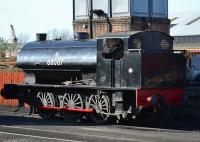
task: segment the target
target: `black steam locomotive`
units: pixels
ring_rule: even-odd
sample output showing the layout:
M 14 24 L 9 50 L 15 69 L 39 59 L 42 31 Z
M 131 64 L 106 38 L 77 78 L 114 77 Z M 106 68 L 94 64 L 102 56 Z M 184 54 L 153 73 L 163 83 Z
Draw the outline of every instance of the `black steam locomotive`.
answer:
M 107 121 L 112 115 L 119 119 L 133 118 L 142 110 L 148 108 L 155 108 L 152 110 L 158 112 L 163 110 L 162 106 L 178 106 L 181 102 L 185 80 L 185 59 L 182 54 L 176 54 L 172 52 L 173 48 L 173 38 L 167 34 L 155 31 L 137 31 L 131 32 L 111 33 L 100 36 L 95 40 L 83 38 L 70 41 L 39 41 L 26 44 L 20 51 L 17 58 L 17 67 L 22 68 L 25 73 L 25 84 L 9 84 L 5 85 L 4 92 L 6 98 L 18 98 L 22 101 L 28 102 L 32 108 L 36 108 L 40 116 L 44 118 L 49 118 L 53 116 L 58 112 L 68 115 L 73 114 L 79 114 L 76 116 L 89 115 L 94 122 L 103 123 Z

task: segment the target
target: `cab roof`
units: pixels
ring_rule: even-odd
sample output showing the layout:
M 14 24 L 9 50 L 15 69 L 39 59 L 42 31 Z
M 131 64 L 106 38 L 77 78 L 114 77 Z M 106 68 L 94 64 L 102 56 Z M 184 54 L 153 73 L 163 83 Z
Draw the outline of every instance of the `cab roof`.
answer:
M 102 35 L 98 36 L 97 39 L 108 38 L 130 38 L 130 37 L 135 35 L 138 34 L 143 34 L 152 33 L 156 33 L 167 36 L 173 39 L 174 38 L 169 35 L 165 33 L 157 31 L 126 31 L 124 32 L 115 32 L 109 33 Z

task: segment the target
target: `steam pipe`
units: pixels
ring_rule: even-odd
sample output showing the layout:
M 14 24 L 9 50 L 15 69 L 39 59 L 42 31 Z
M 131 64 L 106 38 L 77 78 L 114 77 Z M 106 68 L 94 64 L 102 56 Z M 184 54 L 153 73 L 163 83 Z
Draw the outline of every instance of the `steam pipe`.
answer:
M 90 19 L 90 34 L 92 39 L 93 37 L 93 25 L 92 21 L 93 17 L 93 14 L 97 15 L 99 17 L 104 17 L 105 18 L 108 25 L 109 32 L 112 32 L 112 26 L 111 22 L 107 13 L 106 13 L 101 9 L 93 9 L 95 10 L 90 10 L 90 17 L 89 15 Z

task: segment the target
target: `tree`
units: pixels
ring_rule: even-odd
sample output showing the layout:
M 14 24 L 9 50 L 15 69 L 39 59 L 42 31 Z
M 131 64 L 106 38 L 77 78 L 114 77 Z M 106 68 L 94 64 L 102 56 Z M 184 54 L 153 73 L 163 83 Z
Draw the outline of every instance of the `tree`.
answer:
M 29 39 L 29 35 L 26 33 L 22 33 L 18 35 L 17 38 L 20 44 L 21 43 L 26 43 Z
M 47 32 L 48 39 L 47 37 L 48 40 L 60 39 L 65 40 L 72 39 L 73 37 L 68 30 L 64 30 L 60 31 L 56 29 L 54 29 Z
M 8 41 L 7 41 L 1 37 L 0 38 L 0 60 L 3 61 L 5 60 L 6 50 L 8 49 L 9 45 Z
M 69 34 L 71 33 L 67 30 L 64 31 L 61 31 L 61 39 L 66 40 L 74 39 L 73 38 L 72 34 Z

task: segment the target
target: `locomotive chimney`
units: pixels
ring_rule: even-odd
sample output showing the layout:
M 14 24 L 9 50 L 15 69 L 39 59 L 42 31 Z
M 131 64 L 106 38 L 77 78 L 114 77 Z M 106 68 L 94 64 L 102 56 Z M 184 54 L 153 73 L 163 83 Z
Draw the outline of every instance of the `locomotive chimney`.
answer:
M 46 41 L 47 34 L 45 33 L 36 33 L 36 41 L 38 42 L 42 41 Z
M 89 33 L 87 32 L 77 32 L 75 33 L 74 34 L 74 40 L 78 40 L 89 39 Z

